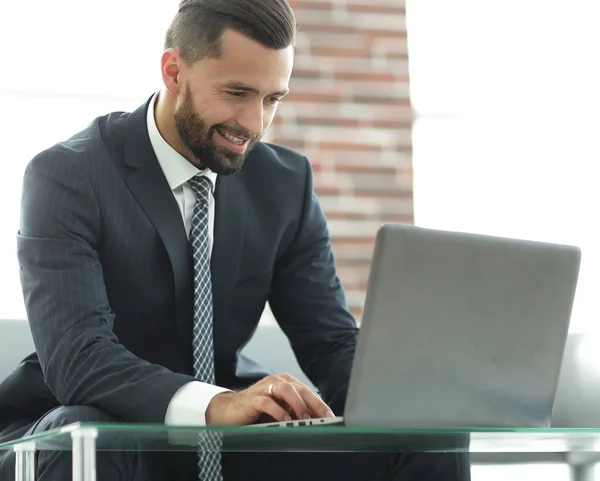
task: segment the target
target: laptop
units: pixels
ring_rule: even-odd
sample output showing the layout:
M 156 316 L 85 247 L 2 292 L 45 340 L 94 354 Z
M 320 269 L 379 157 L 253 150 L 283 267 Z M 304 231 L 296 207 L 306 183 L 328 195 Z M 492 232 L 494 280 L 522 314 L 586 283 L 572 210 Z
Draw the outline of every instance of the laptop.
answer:
M 267 423 L 254 426 L 279 427 L 342 424 L 347 426 L 436 428 L 503 427 L 546 427 L 550 425 L 579 271 L 581 253 L 579 247 L 460 232 L 445 231 L 400 224 L 384 224 L 377 233 L 363 314 L 343 417 Z

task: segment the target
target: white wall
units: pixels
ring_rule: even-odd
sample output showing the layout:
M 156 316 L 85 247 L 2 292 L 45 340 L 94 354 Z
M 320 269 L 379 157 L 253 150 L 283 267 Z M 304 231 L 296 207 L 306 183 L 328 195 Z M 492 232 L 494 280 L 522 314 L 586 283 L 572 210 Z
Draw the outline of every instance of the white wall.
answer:
M 25 318 L 16 257 L 16 245 L 22 177 L 25 165 L 36 153 L 84 128 L 95 117 L 114 110 L 130 110 L 141 104 L 161 85 L 160 62 L 164 33 L 177 8 L 178 0 L 151 2 L 136 0 L 106 0 L 100 3 L 70 0 L 31 0 L 26 2 L 8 1 L 0 3 L 0 43 L 3 47 L 3 60 L 0 64 L 0 121 L 2 166 L 0 201 L 0 319 Z
M 515 0 L 501 1 L 455 0 L 407 0 L 407 13 L 411 91 L 417 118 L 414 129 L 415 221 L 417 225 L 579 245 L 582 250 L 582 263 L 570 331 L 594 331 L 600 329 L 600 315 L 598 289 L 600 282 L 600 229 L 596 226 L 600 192 L 597 186 L 600 161 L 600 70 L 597 60 L 600 56 L 600 3 L 596 0 Z

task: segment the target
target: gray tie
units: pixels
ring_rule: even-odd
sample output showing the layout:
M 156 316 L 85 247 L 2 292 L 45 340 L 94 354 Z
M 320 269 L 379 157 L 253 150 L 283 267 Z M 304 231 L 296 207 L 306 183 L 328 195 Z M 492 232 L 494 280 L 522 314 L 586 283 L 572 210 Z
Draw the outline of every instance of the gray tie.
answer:
M 193 338 L 193 346 L 194 376 L 201 381 L 215 385 L 213 338 L 213 309 L 209 244 L 208 240 L 209 198 L 212 186 L 210 180 L 198 174 L 188 181 L 196 197 L 196 203 L 193 213 L 190 234 L 190 241 L 193 261 L 194 281 Z M 222 439 L 214 432 L 205 432 L 200 438 L 199 464 L 201 481 L 222 481 L 220 448 Z

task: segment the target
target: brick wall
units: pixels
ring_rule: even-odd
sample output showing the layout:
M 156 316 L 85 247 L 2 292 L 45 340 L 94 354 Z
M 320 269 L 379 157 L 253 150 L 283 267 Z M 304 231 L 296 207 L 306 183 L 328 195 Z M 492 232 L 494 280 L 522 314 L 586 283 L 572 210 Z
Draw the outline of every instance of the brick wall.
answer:
M 410 105 L 404 0 L 290 0 L 299 26 L 298 44 L 290 95 L 281 105 L 269 133 L 269 140 L 300 150 L 311 159 L 315 175 L 315 188 L 327 216 L 339 272 L 353 313 L 360 321 L 374 236 L 378 227 L 384 221 L 413 223 L 411 144 L 412 109 Z

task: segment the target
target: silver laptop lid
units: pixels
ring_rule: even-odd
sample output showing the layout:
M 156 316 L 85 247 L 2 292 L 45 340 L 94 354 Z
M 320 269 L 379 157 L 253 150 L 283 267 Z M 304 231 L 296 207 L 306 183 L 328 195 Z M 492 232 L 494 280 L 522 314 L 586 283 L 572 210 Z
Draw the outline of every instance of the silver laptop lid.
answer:
M 523 427 L 549 426 L 579 271 L 580 251 L 577 247 L 388 224 L 379 230 L 372 262 L 365 306 L 345 411 L 346 424 L 354 426 Z

